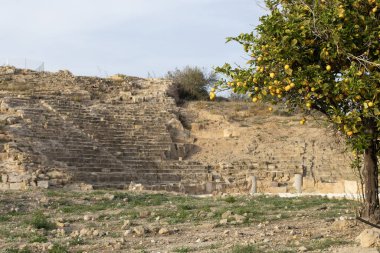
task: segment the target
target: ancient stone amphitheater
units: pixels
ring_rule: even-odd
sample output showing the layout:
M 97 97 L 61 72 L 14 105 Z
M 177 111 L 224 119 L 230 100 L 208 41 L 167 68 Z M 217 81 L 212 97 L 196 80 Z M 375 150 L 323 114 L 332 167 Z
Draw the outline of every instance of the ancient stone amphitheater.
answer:
M 248 126 L 229 124 L 223 115 L 212 114 L 207 108 L 180 108 L 169 94 L 173 93 L 171 81 L 159 79 L 144 79 L 119 75 L 104 79 L 92 77 L 77 77 L 66 71 L 47 73 L 16 69 L 12 67 L 0 67 L 0 172 L 1 178 L 0 189 L 18 189 L 60 187 L 68 187 L 84 189 L 110 187 L 120 188 L 139 187 L 150 190 L 164 190 L 191 193 L 211 193 L 217 191 L 233 191 L 248 192 L 251 187 L 251 176 L 258 177 L 258 192 L 294 192 L 293 179 L 295 174 L 302 174 L 304 178 L 303 190 L 311 192 L 346 192 L 357 184 L 353 180 L 349 156 L 341 144 L 336 144 L 334 136 L 327 134 L 328 130 L 316 127 L 286 138 L 281 138 L 281 128 L 292 129 L 300 126 L 288 122 L 283 126 L 275 126 L 276 131 L 268 132 L 264 124 L 274 124 L 267 120 L 259 126 L 257 115 L 247 118 Z M 247 152 L 241 157 L 233 152 L 244 146 Z M 228 148 L 215 152 L 225 144 Z

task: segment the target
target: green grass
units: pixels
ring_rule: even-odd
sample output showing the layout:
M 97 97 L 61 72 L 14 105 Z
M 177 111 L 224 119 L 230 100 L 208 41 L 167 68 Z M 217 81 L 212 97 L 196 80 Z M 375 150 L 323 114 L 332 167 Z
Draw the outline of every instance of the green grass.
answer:
M 249 244 L 251 245 L 244 245 L 246 246 L 238 245 L 234 246 L 231 252 L 229 253 L 258 253 L 263 251 L 259 250 L 257 246 L 253 245 Z
M 30 249 L 26 248 L 22 249 L 12 248 L 7 248 L 9 249 L 5 249 L 4 253 L 32 253 L 32 251 Z
M 48 238 L 46 236 L 38 234 L 32 234 L 28 236 L 29 238 L 29 243 L 36 243 L 34 242 L 40 243 L 44 243 L 48 241 Z
M 5 228 L 0 228 L 0 238 L 9 238 L 11 235 L 11 231 L 9 229 Z
M 11 220 L 11 217 L 8 215 L 0 215 L 0 222 L 7 222 Z
M 73 238 L 69 241 L 69 243 L 71 246 L 80 245 L 84 245 L 85 243 L 84 239 L 78 236 Z
M 91 213 L 98 218 L 94 221 L 86 221 L 86 227 L 92 227 L 99 229 L 100 224 L 122 225 L 124 220 L 128 219 L 136 223 L 141 210 L 149 211 L 153 214 L 145 220 L 153 224 L 157 222 L 155 218 L 160 217 L 159 222 L 171 225 L 184 224 L 194 226 L 206 223 L 217 226 L 223 213 L 229 211 L 238 215 L 244 215 L 245 219 L 242 224 L 235 224 L 233 214 L 226 225 L 219 225 L 228 228 L 253 226 L 266 221 L 288 220 L 292 222 L 294 216 L 298 215 L 307 216 L 317 221 L 326 218 L 337 218 L 343 214 L 350 216 L 354 215 L 353 208 L 360 204 L 354 201 L 331 199 L 316 197 L 282 198 L 274 196 L 231 196 L 216 198 L 200 198 L 183 195 L 148 193 L 138 193 L 123 191 L 112 191 L 100 190 L 85 192 L 79 192 L 63 190 L 47 190 L 40 193 L 49 197 L 49 205 L 41 205 L 38 212 L 30 212 L 35 206 L 31 201 L 27 201 L 25 196 L 13 195 L 5 192 L 0 199 L 0 203 L 11 200 L 24 211 L 14 212 L 0 211 L 0 238 L 6 243 L 10 250 L 18 250 L 16 245 L 32 243 L 41 243 L 51 241 L 59 243 L 49 252 L 56 253 L 67 252 L 66 247 L 75 247 L 93 242 L 78 237 L 67 240 L 58 237 L 54 238 L 46 231 L 55 227 L 49 220 L 60 217 L 70 224 L 82 219 L 84 213 Z M 259 245 L 237 245 L 228 251 L 234 253 L 256 252 L 289 253 L 297 251 L 298 245 L 283 245 L 276 250 L 268 248 L 264 249 Z M 311 240 L 301 243 L 309 250 L 325 250 L 333 246 L 348 243 L 339 238 L 323 239 L 317 240 Z M 123 233 L 115 229 L 106 236 L 110 238 L 118 238 Z M 196 252 L 195 248 L 183 247 L 178 247 L 175 252 Z M 38 229 L 34 232 L 26 232 L 26 225 Z M 215 244 L 219 248 L 225 245 L 218 240 Z M 112 201 L 103 195 L 108 194 L 114 195 Z M 208 245 L 211 252 L 219 252 Z M 326 209 L 319 209 L 322 205 Z M 145 249 L 144 247 L 136 248 L 135 249 Z
M 113 209 L 117 206 L 116 205 L 110 201 L 100 201 L 100 202 L 92 204 L 88 203 L 84 204 L 73 204 L 75 203 L 68 204 L 59 208 L 59 212 L 60 211 L 64 213 L 81 214 L 88 212 L 95 212 L 104 210 Z
M 182 247 L 178 248 L 174 249 L 173 253 L 174 252 L 179 253 L 187 253 L 192 251 L 192 249 L 188 247 Z
M 157 206 L 162 205 L 169 201 L 169 198 L 163 194 L 133 194 L 122 192 L 117 192 L 95 191 L 86 196 L 81 203 L 74 202 L 72 199 L 78 199 L 78 196 L 69 196 L 73 194 L 68 193 L 69 197 L 52 191 L 48 191 L 47 194 L 56 197 L 60 198 L 55 200 L 50 204 L 54 209 L 58 209 L 58 211 L 69 214 L 82 214 L 88 212 L 95 212 L 104 210 L 115 209 L 121 205 L 128 205 L 128 207 Z M 107 193 L 113 194 L 116 197 L 112 200 L 106 199 L 101 199 L 94 202 L 94 198 L 98 197 L 98 198 Z M 127 203 L 124 202 L 124 199 L 128 199 Z
M 4 214 L 0 214 L 0 222 L 6 222 L 11 221 L 13 217 L 22 216 L 27 214 L 25 212 L 17 211 L 19 212 L 11 211 L 9 212 Z
M 322 239 L 314 240 L 310 241 L 306 247 L 310 250 L 316 251 L 317 250 L 324 250 L 329 248 L 333 246 L 344 245 L 346 245 L 350 243 L 348 241 L 340 239 L 336 239 L 326 238 L 327 239 Z
M 50 253 L 69 253 L 68 249 L 65 247 L 59 244 L 54 244 L 52 248 L 47 252 Z

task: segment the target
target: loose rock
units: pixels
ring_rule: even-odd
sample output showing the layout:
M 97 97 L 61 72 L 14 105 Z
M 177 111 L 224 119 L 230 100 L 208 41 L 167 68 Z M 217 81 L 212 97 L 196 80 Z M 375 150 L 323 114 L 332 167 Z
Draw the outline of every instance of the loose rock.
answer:
M 378 246 L 380 241 L 380 229 L 372 228 L 374 229 L 366 229 L 360 233 L 360 235 L 355 239 L 360 243 L 361 247 L 365 247 Z

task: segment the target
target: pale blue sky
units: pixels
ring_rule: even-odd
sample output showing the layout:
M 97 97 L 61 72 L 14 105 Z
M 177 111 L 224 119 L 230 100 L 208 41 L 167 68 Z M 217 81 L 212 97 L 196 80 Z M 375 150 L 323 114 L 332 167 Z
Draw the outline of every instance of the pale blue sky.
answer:
M 121 73 L 137 76 L 145 77 L 149 74 L 159 77 L 176 67 L 182 68 L 187 65 L 204 67 L 210 70 L 214 66 L 221 65 L 225 62 L 245 62 L 242 58 L 244 54 L 240 46 L 234 43 L 225 44 L 226 37 L 250 31 L 258 24 L 258 20 L 265 12 L 262 7 L 262 0 L 0 0 L 0 20 L 1 24 L 0 41 L 0 65 L 8 58 L 10 63 L 23 64 L 24 57 L 37 62 L 27 61 L 31 67 L 41 61 L 45 62 L 45 68 L 50 71 L 67 69 L 78 75 L 99 75 Z

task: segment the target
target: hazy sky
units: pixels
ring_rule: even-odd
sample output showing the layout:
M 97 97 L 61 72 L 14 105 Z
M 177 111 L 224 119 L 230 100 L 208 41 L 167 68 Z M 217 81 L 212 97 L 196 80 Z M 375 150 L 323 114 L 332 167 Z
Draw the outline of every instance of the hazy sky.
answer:
M 249 32 L 257 25 L 258 19 L 265 12 L 261 5 L 262 0 L 0 0 L 0 20 L 1 24 L 0 41 L 0 66 L 8 59 L 10 64 L 23 65 L 26 57 L 28 66 L 33 67 L 44 61 L 46 70 L 52 71 L 67 69 L 78 75 L 111 75 L 117 73 L 146 77 L 149 73 L 153 76 L 159 77 L 176 67 L 180 68 L 187 65 L 204 67 L 210 70 L 214 66 L 221 65 L 225 62 L 244 62 L 242 58 L 244 55 L 241 47 L 234 43 L 225 44 L 225 37 L 237 35 L 242 32 Z

